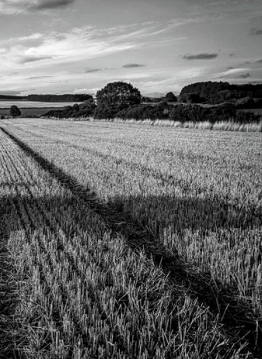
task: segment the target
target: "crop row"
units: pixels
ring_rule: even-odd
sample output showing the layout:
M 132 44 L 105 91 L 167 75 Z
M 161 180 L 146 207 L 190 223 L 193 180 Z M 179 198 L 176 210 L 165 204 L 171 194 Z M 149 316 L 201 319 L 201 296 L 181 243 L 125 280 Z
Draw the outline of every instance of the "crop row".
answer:
M 118 207 L 135 222 L 149 231 L 157 238 L 172 252 L 181 256 L 226 285 L 237 288 L 237 294 L 241 300 L 251 301 L 255 311 L 261 311 L 261 243 L 260 239 L 262 211 L 261 182 L 262 174 L 260 163 L 261 149 L 260 137 L 256 134 L 215 134 L 196 132 L 178 132 L 174 130 L 171 135 L 167 129 L 158 130 L 154 128 L 141 132 L 135 127 L 127 128 L 118 124 L 99 124 L 95 123 L 77 124 L 47 121 L 47 123 L 13 127 L 12 132 L 54 164 L 76 179 L 79 184 L 94 191 L 100 199 Z
M 5 222 L 8 239 L 7 247 L 15 269 L 19 296 L 15 316 L 20 337 L 18 350 L 27 358 L 35 357 L 40 358 L 169 358 L 177 357 L 190 358 L 208 357 L 213 358 L 237 358 L 243 347 L 232 344 L 239 339 L 230 337 L 212 314 L 195 300 L 190 298 L 181 286 L 173 287 L 161 270 L 141 251 L 137 255 L 129 248 L 120 234 L 112 233 L 102 218 L 91 210 L 85 201 L 68 189 L 50 173 L 39 166 L 33 158 L 27 155 L 4 133 L 0 131 L 1 195 L 8 205 L 8 216 Z

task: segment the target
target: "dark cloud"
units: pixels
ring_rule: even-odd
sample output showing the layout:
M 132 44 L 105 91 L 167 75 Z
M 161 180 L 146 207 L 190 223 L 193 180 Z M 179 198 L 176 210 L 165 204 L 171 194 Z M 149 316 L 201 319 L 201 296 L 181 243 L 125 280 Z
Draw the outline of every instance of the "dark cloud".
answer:
M 184 59 L 189 60 L 208 60 L 216 58 L 219 55 L 215 53 L 202 53 L 200 54 L 192 55 L 190 54 L 183 56 Z
M 129 63 L 131 64 L 126 64 L 121 67 L 125 68 L 132 68 L 143 67 L 146 65 L 141 64 Z
M 245 73 L 247 74 L 243 74 L 239 76 L 239 78 L 243 78 L 243 79 L 251 77 L 250 73 Z
M 252 28 L 250 31 L 250 35 L 262 35 L 262 29 Z
M 234 53 L 230 53 L 229 56 L 230 57 L 232 57 L 236 55 Z
M 88 69 L 84 72 L 87 73 L 92 73 L 97 72 L 102 70 L 100 69 Z
M 45 10 L 58 8 L 65 7 L 75 2 L 77 0 L 43 0 L 36 4 L 29 7 L 33 10 Z
M 229 70 L 233 69 L 233 67 L 229 66 L 231 67 L 228 67 L 225 69 Z
M 262 63 L 262 59 L 261 59 L 256 62 L 258 63 Z
M 48 59 L 52 59 L 54 57 L 48 56 L 43 56 L 39 57 L 38 55 L 38 57 L 34 56 L 27 56 L 23 58 L 20 62 L 24 64 L 27 63 L 39 61 Z

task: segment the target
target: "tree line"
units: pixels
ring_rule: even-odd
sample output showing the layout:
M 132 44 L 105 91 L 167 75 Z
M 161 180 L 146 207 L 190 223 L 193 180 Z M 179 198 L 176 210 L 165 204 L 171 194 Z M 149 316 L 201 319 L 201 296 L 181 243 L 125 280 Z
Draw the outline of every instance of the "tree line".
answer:
M 50 94 L 31 94 L 27 96 L 27 100 L 30 101 L 50 102 L 81 102 L 86 101 L 92 98 L 92 96 L 88 94 L 64 94 L 60 95 Z
M 212 122 L 219 121 L 231 121 L 243 123 L 252 123 L 259 122 L 261 117 L 252 112 L 243 112 L 242 109 L 254 106 L 255 101 L 262 101 L 262 97 L 257 99 L 248 97 L 238 98 L 233 101 L 213 102 L 203 97 L 207 92 L 213 100 L 217 95 L 226 89 L 227 83 L 218 82 L 198 83 L 189 85 L 182 89 L 179 99 L 171 92 L 168 93 L 163 97 L 152 103 L 150 98 L 143 97 L 138 89 L 134 87 L 129 83 L 121 82 L 114 82 L 108 84 L 96 93 L 96 103 L 93 98 L 78 105 L 68 106 L 61 110 L 52 110 L 45 115 L 49 117 L 68 118 L 75 118 L 92 116 L 96 119 L 112 119 L 116 118 L 141 120 L 148 119 L 166 119 L 183 122 L 191 121 L 195 122 L 206 121 Z M 260 95 L 260 87 L 254 86 L 254 92 L 251 91 L 253 87 L 243 85 L 239 86 L 239 90 L 238 94 L 242 93 L 244 95 L 249 94 Z M 203 106 L 203 103 L 209 104 L 209 106 Z M 237 84 L 232 86 L 236 88 Z M 201 93 L 200 89 L 204 89 Z
M 88 94 L 63 94 L 59 95 L 55 94 L 31 94 L 27 96 L 2 95 L 0 95 L 0 100 L 16 100 L 21 101 L 21 100 L 25 101 L 29 101 L 50 102 L 81 102 L 89 100 L 92 96 Z
M 96 93 L 95 100 L 91 95 L 33 95 L 27 96 L 39 100 L 45 98 L 46 102 L 55 96 L 57 100 L 62 97 L 68 101 L 77 100 L 82 103 L 71 106 L 67 106 L 60 110 L 56 109 L 46 113 L 45 116 L 49 117 L 66 118 L 93 117 L 96 119 L 111 119 L 115 118 L 128 119 L 166 119 L 175 120 L 183 122 L 190 121 L 196 122 L 203 121 L 231 121 L 247 123 L 256 122 L 260 122 L 261 116 L 251 112 L 243 112 L 242 109 L 251 108 L 262 107 L 262 85 L 231 85 L 225 82 L 200 82 L 185 86 L 182 90 L 178 99 L 171 91 L 163 97 L 154 101 L 147 97 L 143 97 L 138 89 L 134 87 L 129 83 L 119 81 L 110 83 Z M 18 112 L 13 109 L 11 115 L 16 117 Z
M 227 82 L 213 82 L 210 81 L 206 82 L 199 82 L 191 84 L 186 86 L 181 90 L 180 97 L 181 101 L 190 102 L 218 104 L 227 101 L 237 102 L 238 100 L 245 99 L 249 99 L 249 101 L 253 100 L 253 106 L 255 107 L 257 101 L 260 107 L 262 104 L 262 84 L 244 84 L 240 85 L 234 84 L 230 84 Z

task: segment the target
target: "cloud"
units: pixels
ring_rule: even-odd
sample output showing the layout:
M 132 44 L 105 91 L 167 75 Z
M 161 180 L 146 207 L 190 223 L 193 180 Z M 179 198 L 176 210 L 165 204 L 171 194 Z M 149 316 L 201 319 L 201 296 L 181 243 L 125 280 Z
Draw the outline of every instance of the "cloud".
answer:
M 235 68 L 231 69 L 226 69 L 228 70 L 217 74 L 212 77 L 215 78 L 220 78 L 229 77 L 233 75 L 234 79 L 235 78 L 235 74 L 236 75 L 243 72 L 243 71 L 250 71 L 253 69 L 249 68 Z M 249 72 L 245 72 L 247 73 Z
M 121 67 L 126 68 L 134 68 L 142 67 L 146 66 L 142 64 L 130 63 L 128 64 L 126 64 Z
M 10 72 L 11 68 L 21 70 L 21 65 L 26 65 L 28 70 L 30 67 L 30 63 L 34 63 L 32 70 L 37 71 L 36 67 L 46 67 L 49 72 L 62 65 L 72 65 L 80 62 L 129 50 L 142 48 L 149 42 L 144 42 L 144 36 L 155 38 L 155 34 L 161 32 L 158 23 L 154 29 L 152 24 L 142 26 L 135 24 L 131 27 L 121 27 L 118 32 L 114 27 L 114 34 L 108 34 L 109 29 L 102 29 L 92 26 L 85 26 L 71 29 L 67 32 L 61 33 L 53 31 L 48 34 L 37 33 L 26 36 L 8 39 L 0 42 L 0 48 L 5 50 L 0 51 L 0 56 L 1 70 Z M 126 63 L 123 68 L 137 68 L 145 65 L 137 63 Z M 97 72 L 101 70 L 97 68 L 87 68 L 86 73 Z M 162 27 L 166 30 L 166 26 Z
M 51 59 L 54 57 L 48 56 L 25 56 L 21 58 L 20 63 L 24 64 L 26 63 L 40 61 Z
M 53 9 L 57 8 L 66 7 L 76 1 L 74 0 L 41 0 L 43 1 L 38 1 L 38 3 L 37 4 L 32 6 L 32 8 L 36 8 L 34 9 L 39 10 Z
M 47 78 L 51 78 L 54 76 L 45 75 L 41 75 L 43 76 L 32 76 L 27 78 L 30 79 L 36 79 Z
M 88 69 L 84 72 L 87 73 L 92 73 L 97 72 L 102 70 L 100 69 Z
M 29 46 L 30 45 L 31 47 L 39 45 L 44 39 L 44 35 L 39 33 L 34 33 L 27 36 L 13 37 L 11 37 L 1 41 L 1 48 L 5 50 L 6 51 L 2 51 L 2 52 L 6 52 L 10 47 L 17 45 Z M 1 51 L 0 50 L 0 55 L 1 53 Z
M 240 78 L 244 78 L 243 79 L 251 77 L 250 73 L 244 73 L 246 74 L 242 74 L 238 77 Z
M 262 29 L 252 28 L 250 31 L 250 35 L 262 35 Z
M 42 11 L 56 9 L 64 8 L 78 0 L 22 0 L 24 1 L 18 0 L 0 0 L 0 13 L 7 14 L 13 14 L 28 13 L 38 11 Z
M 256 62 L 258 63 L 262 63 L 262 59 L 261 59 Z
M 183 56 L 183 59 L 190 60 L 210 60 L 215 58 L 219 55 L 215 53 L 200 53 L 202 54 L 198 54 L 192 55 L 190 54 Z
M 0 72 L 6 70 L 19 68 L 19 64 L 27 65 L 29 69 L 30 63 L 34 62 L 34 68 L 31 69 L 36 71 L 36 67 L 47 67 L 49 72 L 51 67 L 69 64 L 77 63 L 88 60 L 140 47 L 141 43 L 131 41 L 128 37 L 124 40 L 116 34 L 114 37 L 100 37 L 100 30 L 89 26 L 79 28 L 75 28 L 65 33 L 52 32 L 48 35 L 35 34 L 25 38 L 9 39 L 8 48 L 7 52 L 0 53 L 0 57 L 1 67 Z M 0 47 L 2 48 L 3 42 L 0 41 Z M 37 43 L 32 44 L 32 40 L 37 41 Z

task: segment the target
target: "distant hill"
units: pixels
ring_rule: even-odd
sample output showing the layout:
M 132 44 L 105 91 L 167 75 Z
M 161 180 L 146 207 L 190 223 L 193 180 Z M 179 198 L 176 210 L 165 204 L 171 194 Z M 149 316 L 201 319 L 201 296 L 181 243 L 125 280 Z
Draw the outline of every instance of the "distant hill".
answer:
M 156 92 L 151 92 L 153 93 L 149 93 L 143 94 L 143 97 L 156 98 L 160 98 L 164 97 L 166 93 Z

